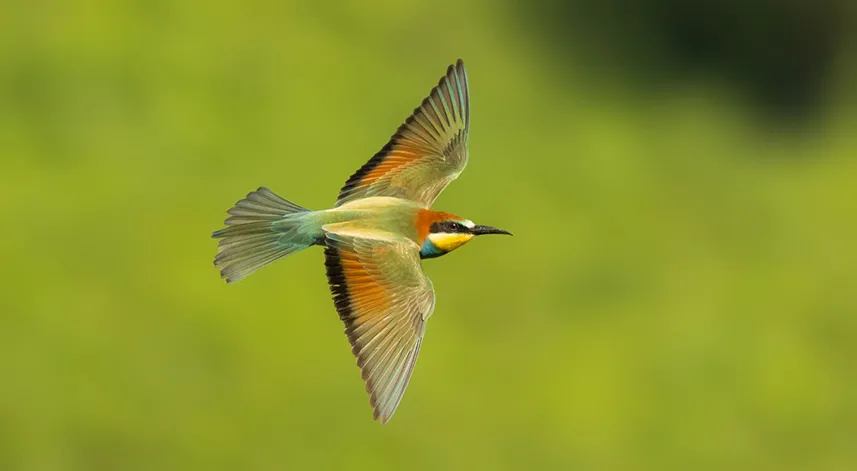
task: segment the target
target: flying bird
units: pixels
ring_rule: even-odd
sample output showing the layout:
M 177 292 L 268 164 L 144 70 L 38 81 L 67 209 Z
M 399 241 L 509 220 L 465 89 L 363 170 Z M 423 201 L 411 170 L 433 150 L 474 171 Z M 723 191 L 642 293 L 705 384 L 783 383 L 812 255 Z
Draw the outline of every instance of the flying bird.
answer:
M 262 267 L 288 255 L 315 245 L 324 247 L 326 272 L 332 297 L 359 366 L 374 411 L 373 418 L 384 423 L 390 420 L 400 403 L 416 363 L 428 319 L 434 310 L 435 296 L 432 283 L 422 270 L 421 260 L 442 256 L 465 244 L 476 236 L 487 234 L 511 234 L 504 230 L 477 224 L 460 216 L 430 209 L 440 192 L 460 174 L 467 164 L 470 105 L 467 77 L 463 61 L 458 60 L 395 133 L 387 144 L 346 181 L 333 208 L 315 211 L 300 207 L 262 186 L 229 208 L 224 228 L 214 232 L 212 237 L 220 240 L 214 263 L 227 283 L 237 282 Z

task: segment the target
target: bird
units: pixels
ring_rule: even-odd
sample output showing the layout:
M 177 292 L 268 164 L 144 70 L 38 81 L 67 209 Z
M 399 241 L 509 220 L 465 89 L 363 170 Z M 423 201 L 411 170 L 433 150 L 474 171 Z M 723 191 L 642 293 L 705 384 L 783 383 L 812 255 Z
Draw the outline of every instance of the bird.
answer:
M 489 234 L 512 234 L 504 230 L 476 223 L 451 213 L 432 210 L 432 204 L 449 183 L 458 177 L 468 162 L 468 137 L 470 126 L 470 99 L 465 63 L 460 59 L 447 70 L 430 93 L 396 131 L 386 145 L 346 180 L 332 209 L 314 211 L 290 202 L 263 186 L 251 192 L 229 209 L 223 228 L 212 233 L 212 237 L 219 240 L 214 264 L 227 283 L 236 283 L 264 266 L 311 246 L 323 246 L 330 292 L 369 394 L 374 419 L 386 424 L 398 408 L 410 380 L 423 340 L 427 322 L 436 307 L 433 284 L 422 269 L 422 260 L 440 257 L 462 246 L 477 236 Z

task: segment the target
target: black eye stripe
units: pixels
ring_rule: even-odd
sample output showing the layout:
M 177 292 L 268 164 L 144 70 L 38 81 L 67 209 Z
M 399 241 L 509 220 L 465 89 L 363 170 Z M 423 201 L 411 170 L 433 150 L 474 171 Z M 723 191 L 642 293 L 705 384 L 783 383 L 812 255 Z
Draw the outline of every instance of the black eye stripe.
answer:
M 444 232 L 449 233 L 464 233 L 469 230 L 462 224 L 455 221 L 442 221 L 440 222 L 436 222 L 431 225 L 430 230 L 431 232 L 436 233 Z

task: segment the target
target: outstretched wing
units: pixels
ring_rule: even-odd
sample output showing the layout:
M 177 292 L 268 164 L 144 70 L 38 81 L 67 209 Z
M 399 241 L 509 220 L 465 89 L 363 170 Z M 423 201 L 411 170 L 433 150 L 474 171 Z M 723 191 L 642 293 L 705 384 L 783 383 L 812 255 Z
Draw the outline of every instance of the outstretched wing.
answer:
M 455 65 L 451 65 L 430 94 L 397 131 L 386 145 L 346 181 L 340 192 L 336 206 L 357 199 L 374 196 L 390 196 L 413 200 L 421 203 L 428 208 L 447 185 L 459 175 L 466 165 L 468 157 L 467 148 L 470 109 L 467 77 L 463 61 L 459 60 Z
M 431 282 L 422 270 L 419 257 L 419 247 L 411 240 L 386 232 L 358 230 L 352 223 L 339 223 L 326 226 L 327 247 L 325 251 L 327 274 L 335 305 L 346 327 L 345 331 L 362 374 L 374 413 L 373 418 L 385 423 L 392 417 L 405 391 L 418 356 L 427 320 L 434 308 L 434 294 Z

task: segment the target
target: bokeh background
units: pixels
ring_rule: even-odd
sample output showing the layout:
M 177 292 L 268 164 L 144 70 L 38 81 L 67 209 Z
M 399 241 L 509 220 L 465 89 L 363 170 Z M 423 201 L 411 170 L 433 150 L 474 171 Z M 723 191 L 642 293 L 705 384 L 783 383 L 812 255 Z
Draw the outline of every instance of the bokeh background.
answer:
M 0 4 L 0 470 L 560 469 L 857 469 L 857 25 L 851 0 L 785 1 L 580 0 L 380 2 L 43 1 Z M 515 232 L 515 238 L 486 238 L 425 266 L 439 294 L 410 390 L 390 425 L 376 424 L 326 285 L 320 249 L 306 250 L 227 287 L 211 264 L 217 246 L 209 237 L 235 201 L 261 184 L 311 209 L 331 206 L 343 181 L 379 148 L 458 56 L 467 61 L 473 104 L 470 167 L 440 198 L 437 207 Z

